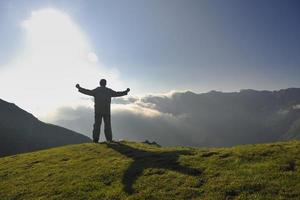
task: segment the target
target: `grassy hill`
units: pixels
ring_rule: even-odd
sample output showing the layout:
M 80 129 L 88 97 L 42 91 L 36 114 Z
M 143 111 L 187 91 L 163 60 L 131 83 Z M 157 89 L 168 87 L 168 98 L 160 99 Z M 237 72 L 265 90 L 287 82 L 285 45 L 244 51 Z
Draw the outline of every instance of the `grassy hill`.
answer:
M 238 199 L 300 199 L 300 141 L 295 141 L 266 144 L 237 146 L 232 148 L 190 148 L 182 147 L 162 148 L 151 145 L 130 142 L 93 144 L 89 143 L 67 146 L 1 158 L 0 163 L 0 200 L 13 199 L 115 199 Z

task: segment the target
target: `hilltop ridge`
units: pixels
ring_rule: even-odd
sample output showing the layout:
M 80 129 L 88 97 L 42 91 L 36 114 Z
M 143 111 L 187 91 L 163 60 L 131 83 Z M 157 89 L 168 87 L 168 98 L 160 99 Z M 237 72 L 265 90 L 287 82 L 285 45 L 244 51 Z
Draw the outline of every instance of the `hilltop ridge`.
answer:
M 6 157 L 0 159 L 0 199 L 76 199 L 145 199 L 300 199 L 300 141 L 293 141 L 264 144 L 238 146 L 230 148 L 202 148 L 180 147 L 158 147 L 154 145 L 124 141 L 119 143 L 102 143 L 98 144 L 88 143 L 61 147 L 29 153 Z

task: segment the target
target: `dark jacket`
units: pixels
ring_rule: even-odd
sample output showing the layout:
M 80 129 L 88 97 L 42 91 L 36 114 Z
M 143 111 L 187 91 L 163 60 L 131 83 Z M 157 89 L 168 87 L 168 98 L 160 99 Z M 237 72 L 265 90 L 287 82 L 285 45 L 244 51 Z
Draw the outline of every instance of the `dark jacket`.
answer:
M 108 114 L 110 114 L 110 110 L 111 98 L 114 97 L 118 97 L 122 96 L 127 95 L 128 92 L 126 91 L 117 92 L 109 88 L 100 86 L 102 87 L 98 87 L 92 90 L 81 88 L 78 89 L 81 93 L 92 96 L 94 97 L 94 101 L 95 113 Z

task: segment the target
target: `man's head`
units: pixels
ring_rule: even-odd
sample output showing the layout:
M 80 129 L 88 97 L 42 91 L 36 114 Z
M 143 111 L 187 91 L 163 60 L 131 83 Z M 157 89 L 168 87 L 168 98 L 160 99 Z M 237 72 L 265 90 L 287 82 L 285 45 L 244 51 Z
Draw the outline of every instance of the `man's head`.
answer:
M 101 79 L 100 82 L 100 86 L 101 86 L 105 87 L 106 85 L 106 80 L 105 79 Z

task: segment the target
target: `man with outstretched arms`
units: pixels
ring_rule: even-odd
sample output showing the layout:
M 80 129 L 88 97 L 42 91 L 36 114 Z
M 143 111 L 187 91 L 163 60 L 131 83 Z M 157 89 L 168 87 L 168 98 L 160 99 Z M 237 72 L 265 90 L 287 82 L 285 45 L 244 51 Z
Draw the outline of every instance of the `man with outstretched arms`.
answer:
M 107 141 L 111 142 L 112 140 L 111 119 L 111 112 L 110 108 L 111 100 L 112 97 L 120 97 L 126 95 L 127 95 L 130 90 L 128 87 L 127 90 L 118 92 L 106 87 L 106 80 L 101 78 L 100 83 L 100 87 L 98 87 L 92 90 L 87 89 L 83 88 L 78 84 L 76 84 L 76 88 L 78 88 L 78 91 L 86 95 L 93 96 L 94 98 L 94 102 L 95 120 L 93 130 L 93 140 L 96 144 L 98 142 L 100 135 L 100 131 L 102 119 L 103 117 L 104 125 L 104 130 L 105 136 Z

